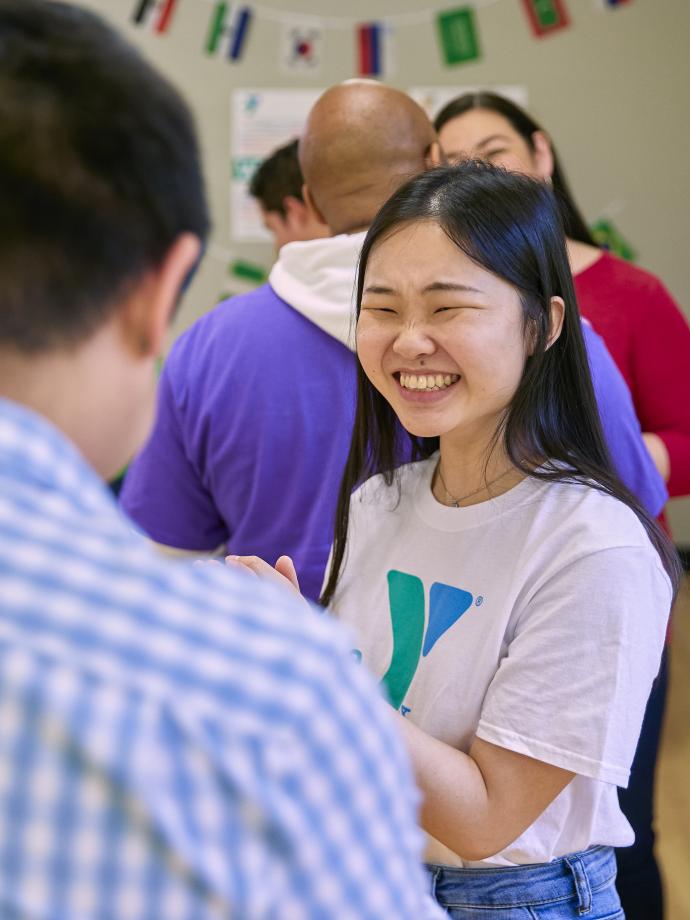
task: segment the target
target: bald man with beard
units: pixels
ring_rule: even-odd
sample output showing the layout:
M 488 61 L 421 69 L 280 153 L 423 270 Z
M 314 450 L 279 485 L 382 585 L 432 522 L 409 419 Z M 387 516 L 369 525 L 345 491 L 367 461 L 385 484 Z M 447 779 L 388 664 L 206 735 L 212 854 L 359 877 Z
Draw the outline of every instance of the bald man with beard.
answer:
M 311 109 L 300 144 L 300 162 L 305 180 L 304 196 L 310 210 L 330 229 L 330 237 L 284 245 L 266 286 L 220 303 L 178 339 L 162 371 L 156 424 L 151 438 L 130 469 L 120 498 L 124 509 L 156 543 L 202 556 L 222 549 L 233 554 L 256 555 L 273 562 L 284 552 L 293 557 L 304 595 L 317 599 L 330 547 L 337 492 L 348 449 L 355 406 L 355 364 L 351 331 L 356 264 L 367 227 L 385 200 L 410 177 L 440 162 L 441 156 L 433 128 L 423 110 L 407 94 L 371 81 L 351 81 L 327 90 Z

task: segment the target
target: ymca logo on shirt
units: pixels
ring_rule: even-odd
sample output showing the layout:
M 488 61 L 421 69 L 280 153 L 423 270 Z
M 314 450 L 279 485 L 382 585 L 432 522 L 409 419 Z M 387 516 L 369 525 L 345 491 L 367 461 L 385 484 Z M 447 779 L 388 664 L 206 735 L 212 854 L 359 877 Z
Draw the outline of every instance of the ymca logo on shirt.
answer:
M 426 603 L 424 585 L 419 577 L 392 569 L 387 575 L 391 621 L 393 636 L 393 652 L 390 664 L 382 680 L 394 708 L 399 709 L 415 674 L 420 658 L 428 655 L 442 636 L 461 618 L 472 605 L 480 606 L 483 600 L 482 596 L 475 598 L 469 591 L 434 581 L 429 591 L 429 616 L 425 631 L 425 613 Z

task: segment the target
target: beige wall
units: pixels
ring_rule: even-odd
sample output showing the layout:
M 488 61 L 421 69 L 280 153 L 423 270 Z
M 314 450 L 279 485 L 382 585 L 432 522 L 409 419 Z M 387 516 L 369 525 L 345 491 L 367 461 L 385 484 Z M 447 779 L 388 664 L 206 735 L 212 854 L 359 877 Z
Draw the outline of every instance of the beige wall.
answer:
M 635 0 L 617 10 L 601 10 L 598 0 L 566 0 L 573 24 L 567 31 L 537 42 L 529 32 L 521 5 L 515 0 L 484 1 L 476 10 L 484 56 L 480 62 L 449 69 L 441 65 L 433 24 L 395 27 L 395 70 L 389 81 L 399 86 L 466 84 L 524 84 L 528 90 L 531 109 L 553 135 L 582 209 L 591 220 L 614 205 L 617 225 L 638 250 L 640 264 L 659 274 L 690 316 L 690 258 L 684 250 L 690 241 L 690 121 L 688 114 L 690 3 L 686 0 Z M 285 75 L 278 60 L 282 26 L 256 15 L 244 58 L 238 65 L 204 55 L 202 48 L 212 4 L 209 0 L 180 0 L 171 32 L 161 38 L 128 24 L 134 0 L 85 0 L 84 4 L 110 17 L 180 87 L 195 111 L 201 133 L 215 228 L 213 243 L 237 255 L 270 264 L 270 248 L 259 245 L 236 246 L 229 241 L 229 120 L 231 90 L 240 87 L 319 87 L 353 76 L 354 38 L 349 31 L 325 31 L 323 72 L 315 75 Z M 328 0 L 266 0 L 270 9 L 368 19 L 435 6 L 432 0 Z M 184 302 L 175 331 L 180 331 L 232 286 L 224 262 L 210 254 Z M 690 499 L 672 503 L 672 519 L 678 540 L 690 543 Z

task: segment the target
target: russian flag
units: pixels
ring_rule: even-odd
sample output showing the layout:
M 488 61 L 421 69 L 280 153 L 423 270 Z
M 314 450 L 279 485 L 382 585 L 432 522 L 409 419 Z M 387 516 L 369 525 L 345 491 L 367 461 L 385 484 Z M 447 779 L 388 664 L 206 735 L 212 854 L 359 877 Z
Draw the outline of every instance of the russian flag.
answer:
M 177 0 L 138 0 L 132 16 L 132 20 L 135 25 L 142 26 L 150 26 L 155 33 L 160 34 L 164 33 L 170 25 Z
M 383 68 L 383 28 L 378 22 L 358 26 L 358 56 L 359 62 L 358 71 L 360 76 L 376 76 L 381 75 Z

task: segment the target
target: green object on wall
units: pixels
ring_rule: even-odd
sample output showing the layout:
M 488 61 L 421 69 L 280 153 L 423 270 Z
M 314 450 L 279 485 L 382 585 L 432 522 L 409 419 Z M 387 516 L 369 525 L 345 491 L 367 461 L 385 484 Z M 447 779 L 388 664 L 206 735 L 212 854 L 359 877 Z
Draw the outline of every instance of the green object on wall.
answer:
M 229 272 L 236 278 L 251 282 L 258 284 L 263 284 L 267 279 L 267 272 L 263 267 L 254 263 L 247 261 L 238 259 L 229 264 Z
M 637 258 L 637 252 L 627 240 L 622 236 L 620 232 L 610 220 L 602 218 L 590 226 L 590 231 L 597 245 L 609 251 L 613 254 L 627 261 L 635 262 Z
M 439 14 L 437 20 L 438 31 L 443 57 L 446 65 L 453 65 L 469 62 L 480 58 L 480 49 L 474 11 L 472 7 L 464 7 L 453 10 L 449 10 Z

